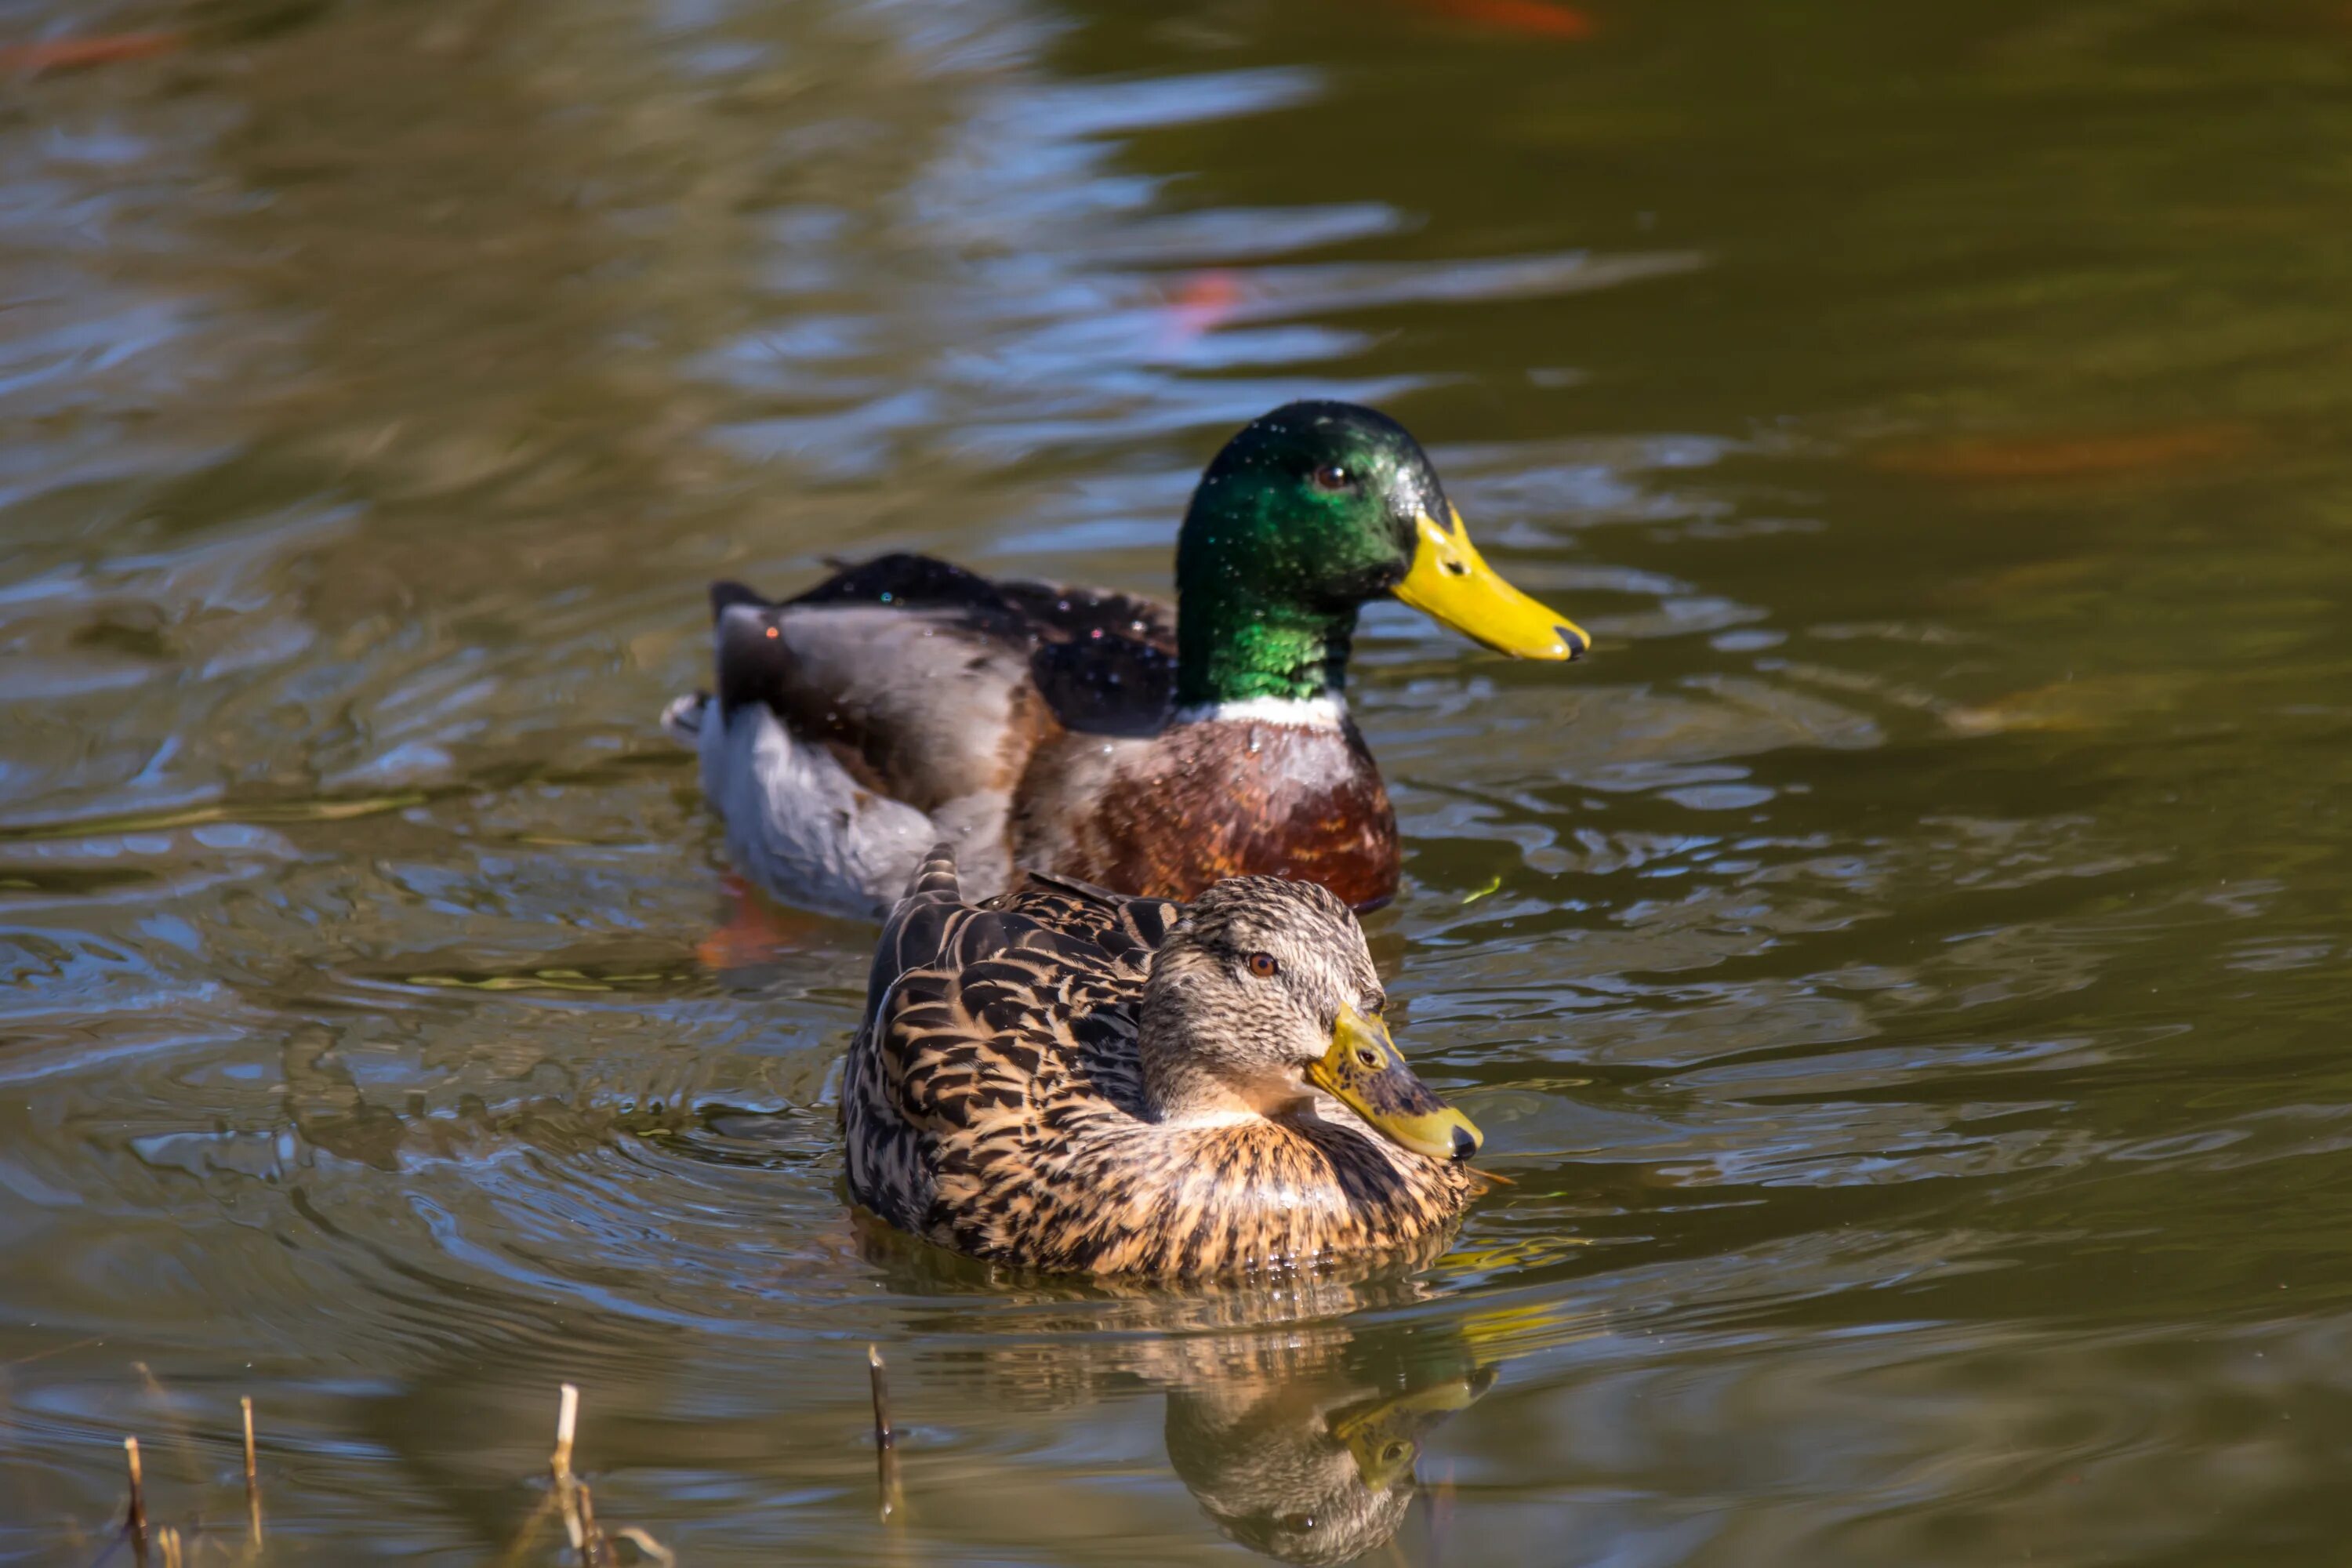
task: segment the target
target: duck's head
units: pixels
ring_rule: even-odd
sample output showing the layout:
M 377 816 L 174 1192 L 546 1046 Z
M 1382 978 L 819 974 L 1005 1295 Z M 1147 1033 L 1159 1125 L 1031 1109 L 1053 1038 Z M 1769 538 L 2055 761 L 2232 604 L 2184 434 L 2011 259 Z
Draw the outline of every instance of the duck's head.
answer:
M 1423 1085 L 1398 1050 L 1381 1016 L 1386 998 L 1354 915 L 1330 892 L 1314 884 L 1268 877 L 1243 877 L 1219 881 L 1196 900 L 1155 958 L 1142 1008 L 1139 1044 L 1148 1089 L 1160 1115 L 1169 1121 L 1280 1115 L 1301 1108 L 1320 1091 L 1338 1100 L 1377 1131 L 1411 1152 L 1442 1161 L 1468 1160 L 1483 1142 L 1475 1125 Z
M 1311 1376 L 1295 1382 L 1220 1369 L 1216 1377 L 1171 1390 L 1166 1418 L 1167 1452 L 1177 1474 L 1225 1534 L 1256 1551 L 1290 1563 L 1315 1564 L 1350 1563 L 1392 1539 L 1417 1489 L 1415 1468 L 1423 1438 L 1437 1426 L 1476 1402 L 1496 1381 L 1495 1368 L 1476 1365 L 1450 1377 L 1416 1383 L 1401 1393 Z
M 1178 542 L 1180 701 L 1192 706 L 1265 697 L 1313 698 L 1340 686 L 1357 609 L 1367 601 L 1391 595 L 1495 650 L 1519 658 L 1567 661 L 1588 651 L 1591 639 L 1568 618 L 1518 591 L 1482 559 L 1416 439 L 1394 420 L 1370 408 L 1339 402 L 1299 402 L 1276 409 L 1246 426 L 1215 456 L 1196 489 Z

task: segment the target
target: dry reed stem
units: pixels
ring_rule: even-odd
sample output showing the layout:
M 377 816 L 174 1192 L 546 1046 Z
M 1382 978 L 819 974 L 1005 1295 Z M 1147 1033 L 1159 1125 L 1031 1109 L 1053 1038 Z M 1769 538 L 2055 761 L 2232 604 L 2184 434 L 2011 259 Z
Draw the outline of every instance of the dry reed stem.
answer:
M 556 1496 L 551 1492 L 541 1500 L 540 1503 L 525 1521 L 520 1532 L 500 1561 L 500 1568 L 520 1568 L 536 1538 L 541 1525 L 556 1505 Z
M 562 1384 L 556 1447 L 551 1457 L 551 1468 L 558 1482 L 568 1480 L 571 1474 L 571 1460 L 574 1444 L 579 1404 L 579 1391 L 575 1384 Z
M 562 1516 L 565 1535 L 584 1568 L 608 1568 L 612 1561 L 612 1540 L 595 1520 L 595 1497 L 572 1470 L 572 1447 L 579 1436 L 581 1391 L 568 1382 L 555 1417 L 555 1452 L 548 1456 L 548 1472 L 556 1483 L 533 1510 L 500 1562 L 509 1568 L 521 1563 L 548 1513 Z M 675 1568 L 678 1556 L 643 1531 L 629 1527 L 627 1531 L 613 1531 L 665 1568 Z
M 641 1528 L 631 1526 L 623 1528 L 614 1532 L 618 1537 L 628 1540 L 643 1553 L 662 1568 L 676 1568 L 677 1561 L 675 1554 Z
M 572 1461 L 577 1436 L 579 1392 L 575 1384 L 562 1384 L 556 1444 L 549 1463 L 555 1487 L 531 1515 L 500 1562 L 510 1567 L 520 1563 L 548 1512 L 560 1510 L 582 1568 L 611 1568 L 613 1537 L 624 1538 L 661 1568 L 675 1568 L 676 1555 L 642 1528 L 626 1527 L 607 1534 L 595 1518 L 592 1490 L 572 1473 Z M 129 1499 L 122 1524 L 101 1562 L 128 1538 L 139 1568 L 149 1568 L 150 1525 L 144 1494 L 142 1452 L 137 1437 L 124 1438 Z M 241 1397 L 244 1469 L 250 1550 L 257 1554 L 264 1540 L 253 1401 Z M 158 1525 L 152 1532 L 165 1568 L 184 1568 L 198 1554 L 196 1542 L 180 1529 Z M 879 1383 L 880 1361 L 876 1353 L 877 1430 L 889 1441 L 887 1410 Z M 163 1392 L 144 1365 L 139 1366 L 153 1393 Z
M 126 1436 L 124 1443 L 130 1495 L 124 1527 L 131 1537 L 136 1557 L 143 1564 L 147 1558 L 147 1524 L 143 1493 L 142 1468 L 138 1439 Z
M 596 1568 L 600 1539 L 593 1521 L 593 1506 L 587 1489 L 573 1475 L 571 1463 L 576 1435 L 580 1393 L 575 1384 L 562 1384 L 556 1447 L 551 1458 L 551 1472 L 554 1485 L 554 1498 L 563 1521 L 569 1543 L 585 1568 Z
M 262 1510 L 258 1482 L 253 1404 L 249 1395 L 240 1399 L 243 1426 L 244 1477 L 250 1544 L 257 1549 L 263 1542 Z
M 903 1496 L 895 1431 L 890 1421 L 886 1368 L 877 1348 L 869 1342 L 868 1352 L 870 1384 L 877 1460 L 877 1483 L 879 1493 L 879 1516 L 886 1523 L 896 1520 L 902 1510 Z
M 570 1467 L 576 1436 L 579 1397 L 576 1384 L 562 1384 L 555 1447 L 551 1455 L 550 1470 L 553 1487 L 530 1516 L 500 1563 L 506 1568 L 521 1563 L 542 1521 L 551 1511 L 562 1515 L 570 1542 L 576 1551 L 582 1539 L 571 1500 L 573 1481 Z
M 580 1531 L 578 1544 L 581 1568 L 599 1568 L 609 1560 L 603 1536 L 594 1518 L 592 1489 L 583 1483 L 577 1483 L 574 1489 L 574 1500 Z

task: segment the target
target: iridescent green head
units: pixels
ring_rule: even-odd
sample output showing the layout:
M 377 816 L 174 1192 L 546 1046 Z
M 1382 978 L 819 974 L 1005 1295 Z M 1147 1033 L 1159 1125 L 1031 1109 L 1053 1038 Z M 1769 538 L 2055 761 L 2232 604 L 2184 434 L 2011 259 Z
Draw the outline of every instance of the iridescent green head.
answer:
M 1523 658 L 1570 659 L 1587 650 L 1591 640 L 1570 621 L 1514 589 L 1479 558 L 1420 445 L 1400 424 L 1372 409 L 1339 402 L 1300 402 L 1280 407 L 1243 428 L 1212 461 L 1193 496 L 1178 543 L 1179 702 L 1187 708 L 1259 698 L 1309 699 L 1341 689 L 1358 610 L 1367 601 L 1391 595 L 1499 651 Z

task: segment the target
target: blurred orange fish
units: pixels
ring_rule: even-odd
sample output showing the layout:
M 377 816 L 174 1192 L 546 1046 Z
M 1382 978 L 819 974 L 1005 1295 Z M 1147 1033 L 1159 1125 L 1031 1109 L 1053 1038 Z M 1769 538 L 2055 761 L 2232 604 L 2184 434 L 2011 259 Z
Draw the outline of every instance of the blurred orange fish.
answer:
M 1596 21 L 1589 13 L 1549 0 L 1412 0 L 1425 10 L 1452 18 L 1524 36 L 1568 39 L 1587 39 L 1597 30 Z
M 186 36 L 172 32 L 146 32 L 57 37 L 22 45 L 0 47 L 0 70 L 31 72 L 74 69 L 156 56 L 184 47 Z

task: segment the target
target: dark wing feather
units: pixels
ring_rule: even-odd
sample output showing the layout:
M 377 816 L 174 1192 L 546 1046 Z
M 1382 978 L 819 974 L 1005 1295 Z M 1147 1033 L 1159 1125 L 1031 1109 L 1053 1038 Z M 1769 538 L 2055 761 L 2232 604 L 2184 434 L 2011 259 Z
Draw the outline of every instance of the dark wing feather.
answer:
M 974 620 L 1014 630 L 1026 616 L 992 582 L 957 564 L 918 553 L 897 551 L 845 567 L 833 576 L 785 602 L 797 605 L 873 604 L 913 609 L 959 609 L 971 612 Z
M 1167 605 L 1114 590 L 1083 587 L 1031 580 L 1010 580 L 992 584 L 998 595 L 1059 639 L 1074 641 L 1130 640 L 1149 646 L 1172 658 L 1177 648 L 1175 618 Z
M 929 1229 L 939 1182 L 965 1153 L 960 1141 L 982 1112 L 1026 1091 L 1016 1076 L 1021 1062 L 990 1047 L 989 1030 L 1015 1021 L 1008 966 L 1041 932 L 1034 921 L 1016 912 L 963 903 L 951 848 L 941 844 L 919 866 L 885 926 L 871 969 L 866 1013 L 850 1053 L 841 1100 L 852 1188 L 859 1199 L 894 1224 L 922 1233 Z M 967 975 L 981 975 L 993 988 L 967 995 Z
M 1109 638 L 1096 642 L 1045 643 L 1032 655 L 1032 680 L 1066 729 L 1081 732 L 1121 736 L 1150 736 L 1166 728 L 1174 710 L 1176 661 L 1173 657 L 1140 642 Z
M 1165 727 L 1173 709 L 1176 665 L 1175 616 L 1161 604 L 1119 592 L 1030 581 L 1013 581 L 995 584 L 1002 596 L 1031 619 L 1041 639 L 1032 660 L 1032 677 L 1065 727 L 1083 732 L 1124 735 L 1152 735 Z
M 1066 728 L 1095 733 L 1150 734 L 1164 726 L 1172 706 L 1176 647 L 1174 617 L 1165 605 L 1120 592 L 1026 580 L 993 581 L 951 563 L 912 552 L 891 552 L 848 567 L 787 602 L 794 605 L 870 605 L 953 614 L 958 627 L 1026 647 L 1036 688 Z M 714 586 L 714 611 L 722 615 L 729 603 L 766 603 L 735 584 Z

